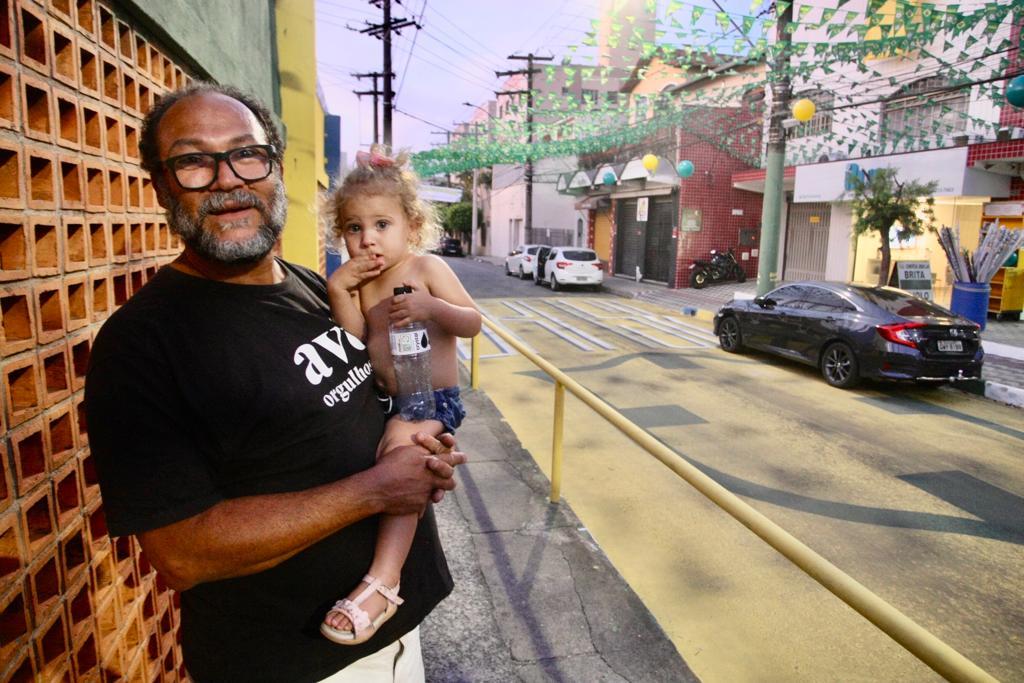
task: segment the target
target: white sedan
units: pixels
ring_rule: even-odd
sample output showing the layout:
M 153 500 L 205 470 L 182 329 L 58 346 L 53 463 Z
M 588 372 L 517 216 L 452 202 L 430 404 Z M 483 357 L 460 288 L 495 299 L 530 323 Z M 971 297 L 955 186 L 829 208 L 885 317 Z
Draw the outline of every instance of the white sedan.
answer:
M 509 276 L 516 275 L 521 279 L 532 278 L 535 271 L 536 260 L 538 250 L 544 245 L 534 244 L 521 244 L 514 249 L 505 259 L 505 274 Z
M 594 250 L 577 247 L 556 247 L 548 251 L 542 250 L 539 258 L 537 274 L 535 278 L 536 285 L 546 281 L 554 292 L 568 285 L 592 286 L 598 290 L 603 282 L 604 269 Z

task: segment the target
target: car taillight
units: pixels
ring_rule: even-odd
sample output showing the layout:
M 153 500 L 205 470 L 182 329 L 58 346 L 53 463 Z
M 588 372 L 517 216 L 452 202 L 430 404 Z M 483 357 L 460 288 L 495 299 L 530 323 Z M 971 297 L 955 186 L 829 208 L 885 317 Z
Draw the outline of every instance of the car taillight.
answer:
M 602 264 L 598 262 L 599 263 L 592 263 L 591 265 L 597 269 L 602 269 Z
M 532 257 L 530 256 L 524 256 L 524 261 L 529 262 L 533 261 L 532 260 Z
M 556 267 L 560 269 L 564 269 L 565 268 L 571 264 L 571 262 L 567 261 L 557 261 L 555 265 L 556 265 Z
M 918 343 L 921 339 L 921 335 L 920 328 L 924 327 L 925 323 L 903 323 L 901 324 L 877 325 L 876 329 L 883 338 L 889 341 L 914 348 L 918 348 Z

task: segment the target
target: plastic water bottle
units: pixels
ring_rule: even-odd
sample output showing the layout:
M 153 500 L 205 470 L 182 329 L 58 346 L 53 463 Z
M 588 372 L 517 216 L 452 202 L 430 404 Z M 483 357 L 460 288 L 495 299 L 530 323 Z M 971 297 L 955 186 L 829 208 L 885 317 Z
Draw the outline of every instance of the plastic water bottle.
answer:
M 419 421 L 433 417 L 435 412 L 430 359 L 430 346 L 428 334 L 424 323 L 415 322 L 405 326 L 389 325 L 390 344 L 398 393 L 396 398 L 401 417 L 409 421 Z M 412 287 L 404 286 L 394 288 L 394 295 L 413 293 Z

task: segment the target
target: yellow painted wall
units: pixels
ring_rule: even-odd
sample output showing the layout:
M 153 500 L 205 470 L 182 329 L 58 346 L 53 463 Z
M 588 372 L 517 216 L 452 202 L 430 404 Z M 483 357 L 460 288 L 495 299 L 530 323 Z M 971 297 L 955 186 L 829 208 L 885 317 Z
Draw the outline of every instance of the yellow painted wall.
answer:
M 317 218 L 318 190 L 328 184 L 324 169 L 323 150 L 324 113 L 316 89 L 315 22 L 314 0 L 278 0 L 275 7 L 276 16 L 282 119 L 286 130 L 287 142 L 283 167 L 289 205 L 288 223 L 282 239 L 283 258 L 321 272 L 322 246 Z
M 594 236 L 594 247 L 599 259 L 605 262 L 610 261 L 611 249 L 611 218 L 609 209 L 595 213 Z

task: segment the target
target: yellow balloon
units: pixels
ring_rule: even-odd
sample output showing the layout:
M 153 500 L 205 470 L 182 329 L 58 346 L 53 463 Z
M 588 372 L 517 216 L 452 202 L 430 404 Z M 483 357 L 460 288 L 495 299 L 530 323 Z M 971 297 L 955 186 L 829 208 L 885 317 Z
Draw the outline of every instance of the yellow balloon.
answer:
M 792 111 L 794 118 L 801 122 L 805 122 L 811 120 L 815 113 L 815 104 L 809 99 L 804 98 L 797 101 L 793 104 Z
M 657 168 L 659 164 L 659 161 L 657 156 L 653 154 L 646 154 L 642 159 L 642 164 L 645 169 L 649 172 L 654 172 Z

